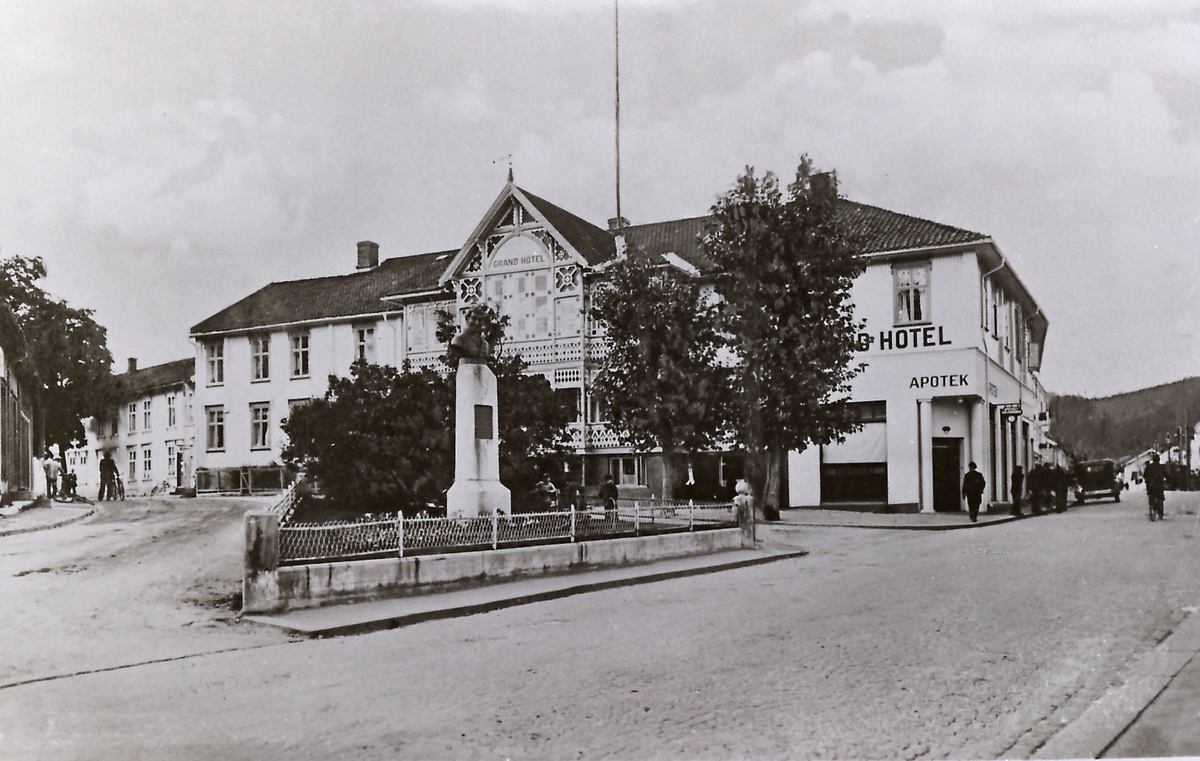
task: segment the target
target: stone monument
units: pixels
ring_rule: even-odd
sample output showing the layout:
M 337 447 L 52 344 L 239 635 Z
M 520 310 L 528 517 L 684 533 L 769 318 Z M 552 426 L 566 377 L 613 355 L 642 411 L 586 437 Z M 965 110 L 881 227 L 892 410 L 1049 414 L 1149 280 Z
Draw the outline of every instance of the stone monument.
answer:
M 448 353 L 448 360 L 457 365 L 455 447 L 455 479 L 447 494 L 447 517 L 459 518 L 511 513 L 511 493 L 499 480 L 497 385 L 495 376 L 487 364 L 489 346 L 482 334 L 482 321 L 475 313 L 468 313 L 466 330 L 452 341 Z

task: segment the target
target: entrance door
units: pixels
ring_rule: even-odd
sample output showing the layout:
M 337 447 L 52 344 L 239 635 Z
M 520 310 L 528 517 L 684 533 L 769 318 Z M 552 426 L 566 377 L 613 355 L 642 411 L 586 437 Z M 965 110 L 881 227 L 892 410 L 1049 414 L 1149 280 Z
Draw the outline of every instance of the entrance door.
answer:
M 933 478 L 933 494 L 934 510 L 940 512 L 955 512 L 961 510 L 960 486 L 960 454 L 963 438 L 941 438 L 935 437 L 932 442 L 933 446 L 932 462 Z

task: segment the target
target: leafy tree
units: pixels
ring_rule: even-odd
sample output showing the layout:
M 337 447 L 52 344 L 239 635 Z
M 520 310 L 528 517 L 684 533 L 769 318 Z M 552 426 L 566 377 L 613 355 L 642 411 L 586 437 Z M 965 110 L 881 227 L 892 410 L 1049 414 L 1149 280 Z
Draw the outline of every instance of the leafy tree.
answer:
M 606 409 L 610 427 L 638 450 L 645 451 L 658 447 L 663 453 L 663 498 L 672 499 L 681 481 L 689 453 L 710 449 L 727 435 L 730 371 L 716 360 L 722 337 L 717 332 L 717 305 L 703 292 L 700 281 L 673 268 L 654 265 L 633 253 L 609 269 L 607 279 L 592 293 L 592 318 L 604 322 L 609 350 L 591 391 Z
M 48 272 L 41 257 L 14 256 L 0 260 L 0 295 L 11 308 L 26 340 L 26 354 L 17 360 L 22 369 L 37 375 L 44 439 L 46 444 L 58 444 L 60 453 L 85 437 L 81 422 L 82 418 L 107 416 L 116 402 L 115 387 L 111 370 L 112 358 L 106 342 L 106 330 L 93 319 L 93 310 L 72 308 L 65 301 L 52 297 L 39 285 Z
M 304 469 L 318 481 L 326 495 L 340 507 L 370 513 L 402 510 L 409 515 L 443 499 L 443 493 L 453 482 L 453 390 L 432 370 L 401 372 L 394 367 L 355 362 L 348 379 L 331 375 L 325 396 L 294 410 L 282 425 L 289 442 L 281 454 L 287 464 Z
M 853 280 L 863 271 L 851 239 L 836 217 L 836 187 L 830 175 L 815 175 L 807 155 L 802 157 L 793 182 L 783 192 L 772 172 L 757 178 L 750 166 L 711 208 L 701 242 L 717 267 L 716 290 L 722 300 L 718 323 L 737 358 L 734 373 L 734 424 L 739 442 L 747 451 L 746 473 L 758 506 L 779 507 L 785 451 L 838 440 L 857 427 L 846 399 L 850 381 L 862 368 L 852 363 L 858 329 L 849 295 Z

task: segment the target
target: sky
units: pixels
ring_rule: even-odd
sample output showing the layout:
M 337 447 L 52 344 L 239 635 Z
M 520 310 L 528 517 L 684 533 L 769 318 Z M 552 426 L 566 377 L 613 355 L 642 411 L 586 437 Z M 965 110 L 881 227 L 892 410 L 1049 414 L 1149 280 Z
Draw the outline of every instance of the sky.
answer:
M 117 372 L 134 356 L 142 367 L 193 355 L 188 328 L 270 282 L 352 272 L 359 239 L 377 241 L 382 258 L 460 247 L 503 187 L 510 162 L 518 185 L 601 226 L 615 214 L 613 3 L 578 0 L 468 0 L 373 2 L 7 0 L 0 5 L 0 256 L 43 256 L 50 273 L 44 287 L 106 325 Z M 1009 0 L 1003 3 L 621 0 L 620 22 L 622 214 L 636 224 L 703 214 L 747 165 L 789 176 L 804 153 L 821 169 L 835 169 L 845 198 L 991 235 L 1050 320 L 1041 379 L 1050 392 L 1107 395 L 1198 375 L 1200 245 L 1200 3 Z

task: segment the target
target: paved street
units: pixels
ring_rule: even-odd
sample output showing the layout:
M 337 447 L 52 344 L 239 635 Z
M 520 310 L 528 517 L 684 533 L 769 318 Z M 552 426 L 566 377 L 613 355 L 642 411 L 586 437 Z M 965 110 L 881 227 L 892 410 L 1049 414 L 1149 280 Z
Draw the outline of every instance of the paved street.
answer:
M 0 758 L 961 758 L 1026 757 L 1123 677 L 1130 662 L 1166 636 L 1200 600 L 1200 538 L 1190 538 L 1196 497 L 1171 494 L 1165 523 L 1148 523 L 1143 499 L 1088 505 L 1060 515 L 959 531 L 925 532 L 794 526 L 771 529 L 766 541 L 809 548 L 810 556 L 751 568 L 612 590 L 356 637 L 290 642 L 277 633 L 236 622 L 220 606 L 240 563 L 240 504 L 202 500 L 133 506 L 127 522 L 114 513 L 52 531 L 0 538 L 0 595 L 18 611 L 18 627 L 6 623 L 4 683 L 195 653 L 225 652 L 0 688 Z M 201 561 L 220 548 L 235 554 L 215 572 Z M 139 561 L 161 571 L 178 558 L 173 577 L 139 576 Z M 179 509 L 195 510 L 195 526 L 188 526 Z

